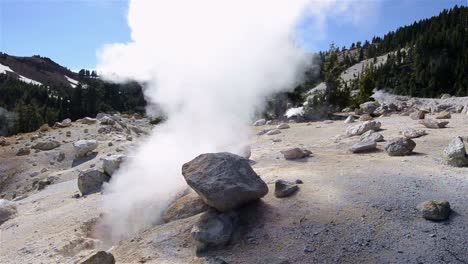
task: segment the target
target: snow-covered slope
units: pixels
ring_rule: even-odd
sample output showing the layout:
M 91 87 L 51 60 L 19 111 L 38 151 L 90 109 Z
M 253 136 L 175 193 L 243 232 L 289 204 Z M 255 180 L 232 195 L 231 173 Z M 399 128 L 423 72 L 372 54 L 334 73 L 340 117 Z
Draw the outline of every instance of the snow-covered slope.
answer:
M 63 76 L 67 79 L 73 89 L 74 88 L 79 84 L 79 81 L 76 80 L 69 77 L 65 75 Z
M 7 72 L 9 72 L 14 73 L 18 75 L 18 80 L 35 85 L 42 85 L 42 83 L 31 79 L 16 73 L 9 67 L 5 65 L 1 64 L 0 65 L 0 73 L 7 74 Z

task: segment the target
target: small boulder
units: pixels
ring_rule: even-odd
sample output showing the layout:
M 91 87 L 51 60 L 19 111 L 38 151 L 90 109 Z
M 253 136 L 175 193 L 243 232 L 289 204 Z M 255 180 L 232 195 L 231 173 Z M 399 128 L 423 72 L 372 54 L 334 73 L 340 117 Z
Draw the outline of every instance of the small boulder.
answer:
M 90 256 L 80 263 L 81 264 L 115 264 L 115 260 L 114 256 L 110 253 L 105 251 L 100 251 Z
M 260 199 L 268 193 L 268 188 L 264 181 L 259 177 L 251 167 L 248 161 L 244 158 L 231 153 L 224 152 L 222 153 L 209 153 L 200 155 L 191 161 L 184 164 L 182 168 L 182 173 L 188 185 L 197 192 L 206 204 L 222 212 L 231 210 L 249 202 Z
M 4 199 L 0 199 L 0 225 L 6 221 L 12 218 L 17 212 L 17 208 L 15 203 L 9 201 Z
M 18 149 L 18 150 L 16 154 L 16 156 L 22 156 L 29 155 L 31 151 L 29 147 L 25 147 Z
M 444 150 L 443 155 L 444 160 L 446 164 L 453 166 L 458 167 L 468 166 L 468 155 L 467 155 L 463 140 L 461 137 L 456 137 L 449 143 L 448 147 Z
M 194 240 L 198 242 L 197 248 L 197 252 L 201 252 L 206 249 L 211 248 L 218 248 L 223 246 L 227 244 L 230 240 L 235 228 L 235 224 L 233 220 L 234 216 L 230 214 L 223 213 L 219 213 L 211 209 L 210 211 L 203 213 L 198 220 L 194 225 L 191 231 L 191 235 Z
M 418 204 L 418 209 L 422 212 L 422 217 L 428 220 L 435 221 L 442 221 L 448 219 L 449 216 L 451 211 L 450 203 L 447 201 L 436 201 L 430 200 L 432 201 L 427 201 L 419 205 Z
M 406 128 L 399 132 L 399 134 L 400 134 L 407 138 L 417 138 L 422 136 L 427 135 L 427 134 L 425 130 L 418 130 L 411 128 Z
M 371 139 L 367 139 L 359 142 L 353 145 L 350 149 L 351 152 L 353 153 L 357 153 L 370 151 L 375 150 L 377 146 L 376 141 L 375 141 Z
M 426 112 L 422 110 L 418 110 L 413 112 L 409 115 L 411 119 L 416 120 L 424 119 L 426 114 Z
M 113 125 L 117 122 L 115 120 L 108 116 L 104 116 L 104 117 L 100 119 L 100 124 L 103 125 Z
M 89 125 L 97 123 L 97 119 L 89 117 L 84 117 L 86 118 L 80 119 L 80 123 L 84 124 L 88 124 Z
M 422 120 L 420 120 L 420 124 L 421 124 L 428 128 L 434 129 L 445 128 L 446 126 L 449 122 L 447 121 L 441 121 L 430 118 Z
M 370 130 L 377 131 L 380 129 L 381 125 L 381 123 L 377 121 L 366 121 L 366 122 L 359 124 L 351 126 L 349 126 L 346 130 L 346 136 L 350 137 L 353 136 L 361 135 L 366 132 Z
M 271 129 L 273 130 L 269 130 L 266 134 L 267 135 L 276 135 L 281 133 L 281 130 L 277 129 Z
M 190 217 L 206 211 L 211 208 L 207 205 L 206 205 L 198 194 L 193 191 L 181 197 L 173 202 L 163 214 L 163 219 L 166 223 L 173 221 Z
M 354 116 L 351 115 L 347 117 L 344 122 L 346 124 L 354 123 L 355 121 L 355 120 Z
M 380 105 L 378 102 L 373 101 L 369 101 L 362 104 L 360 104 L 360 109 L 365 113 L 369 114 L 373 114 L 374 112 Z
M 416 143 L 412 140 L 408 138 L 405 138 L 401 137 L 403 138 L 398 138 L 393 140 L 388 144 L 385 146 L 385 150 L 389 156 L 403 156 L 411 154 L 414 149 L 416 145 Z
M 299 188 L 297 184 L 293 183 L 283 180 L 277 180 L 275 183 L 275 191 L 274 193 L 275 197 L 280 198 L 282 198 L 290 196 L 299 190 Z
M 265 125 L 267 121 L 265 120 L 267 119 L 260 119 L 256 121 L 255 121 L 253 125 L 256 126 L 261 126 Z
M 100 191 L 102 186 L 104 182 L 107 182 L 110 178 L 109 176 L 102 172 L 96 169 L 86 169 L 88 170 L 81 171 L 79 174 L 77 184 L 78 182 L 78 188 L 83 195 L 89 194 Z
M 359 121 L 368 121 L 373 120 L 373 117 L 370 115 L 368 114 L 364 114 L 359 117 Z
M 451 113 L 446 111 L 442 111 L 444 112 L 439 112 L 441 113 L 437 114 L 435 118 L 438 119 L 450 119 L 451 117 Z
M 103 160 L 103 168 L 104 172 L 108 174 L 110 176 L 112 176 L 116 170 L 117 171 L 120 167 L 121 163 L 125 160 L 125 155 L 113 155 L 111 156 L 105 157 L 101 160 Z
M 95 149 L 97 148 L 98 144 L 99 143 L 95 140 L 80 140 L 73 143 L 73 146 L 75 150 L 75 156 L 76 158 L 80 158 L 85 156 L 87 155 Z
M 383 135 L 379 133 L 372 130 L 369 130 L 360 136 L 360 141 L 370 141 L 379 142 L 384 141 L 384 139 Z
M 67 118 L 68 119 L 65 119 L 61 122 L 57 122 L 54 124 L 54 128 L 64 128 L 69 127 L 73 124 L 72 123 L 71 119 Z
M 312 152 L 306 149 L 295 147 L 296 148 L 292 148 L 280 151 L 283 155 L 285 159 L 290 160 L 300 159 L 302 158 L 309 157 L 312 153 Z
M 287 124 L 285 123 L 284 123 L 280 124 L 275 128 L 280 129 L 287 129 L 291 127 Z
M 36 144 L 31 148 L 40 150 L 45 151 L 51 150 L 60 146 L 61 144 L 57 141 L 51 140 L 49 141 L 45 141 L 36 143 Z

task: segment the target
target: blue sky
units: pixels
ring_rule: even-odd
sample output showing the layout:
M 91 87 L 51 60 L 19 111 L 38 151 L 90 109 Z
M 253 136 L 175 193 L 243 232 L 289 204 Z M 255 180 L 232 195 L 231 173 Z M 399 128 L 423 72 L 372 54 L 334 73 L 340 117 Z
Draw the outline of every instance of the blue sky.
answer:
M 13 55 L 24 56 L 39 55 L 49 57 L 60 64 L 74 70 L 85 68 L 94 69 L 96 62 L 96 50 L 104 44 L 118 42 L 126 42 L 130 40 L 130 31 L 126 22 L 126 16 L 128 5 L 127 0 L 0 0 L 0 51 Z M 368 20 L 357 25 L 352 23 L 345 23 L 341 17 L 333 16 L 326 20 L 325 34 L 318 38 L 316 32 L 308 27 L 301 27 L 299 37 L 303 46 L 310 50 L 325 50 L 333 40 L 337 47 L 347 46 L 356 41 L 370 39 L 375 35 L 380 36 L 403 25 L 410 24 L 414 21 L 436 15 L 443 9 L 452 7 L 456 4 L 461 5 L 468 5 L 468 0 L 383 0 L 375 7 L 374 14 Z M 364 7 L 374 3 L 378 0 L 357 0 Z

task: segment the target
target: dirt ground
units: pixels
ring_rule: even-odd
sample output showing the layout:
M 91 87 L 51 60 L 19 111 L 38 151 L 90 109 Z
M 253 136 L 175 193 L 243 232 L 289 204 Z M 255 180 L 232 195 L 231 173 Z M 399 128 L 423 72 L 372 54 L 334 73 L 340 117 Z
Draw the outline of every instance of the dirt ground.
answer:
M 190 236 L 190 231 L 198 216 L 152 227 L 110 248 L 95 237 L 91 229 L 100 213 L 101 193 L 77 199 L 72 197 L 77 191 L 76 180 L 68 178 L 41 191 L 33 193 L 18 202 L 18 216 L 0 225 L 0 263 L 75 263 L 95 249 L 110 249 L 118 263 L 202 263 L 211 257 L 220 257 L 228 263 L 281 263 L 284 259 L 292 263 L 468 263 L 468 168 L 457 168 L 443 165 L 441 161 L 443 150 L 454 136 L 468 137 L 468 115 L 454 114 L 446 129 L 426 129 L 428 135 L 413 140 L 417 143 L 414 155 L 402 157 L 390 157 L 382 150 L 386 142 L 378 142 L 378 151 L 354 155 L 347 150 L 359 137 L 344 137 L 346 126 L 340 119 L 331 123 L 319 122 L 291 124 L 291 128 L 283 130 L 281 134 L 256 136 L 255 132 L 270 126 L 254 127 L 252 139 L 252 167 L 269 186 L 270 193 L 260 201 L 241 210 L 241 226 L 227 248 L 211 251 L 202 257 L 195 256 L 195 246 Z M 443 222 L 431 222 L 422 218 L 416 208 L 419 203 L 429 199 L 449 201 L 453 210 L 450 220 Z M 409 116 L 378 117 L 383 126 L 381 133 L 387 141 L 398 136 L 398 131 L 406 127 L 425 129 Z M 276 179 L 303 180 L 299 192 L 288 198 L 279 199 L 273 196 L 274 183 Z M 285 161 L 279 151 L 296 145 L 313 151 L 312 157 L 296 161 Z M 271 139 L 282 139 L 278 143 Z

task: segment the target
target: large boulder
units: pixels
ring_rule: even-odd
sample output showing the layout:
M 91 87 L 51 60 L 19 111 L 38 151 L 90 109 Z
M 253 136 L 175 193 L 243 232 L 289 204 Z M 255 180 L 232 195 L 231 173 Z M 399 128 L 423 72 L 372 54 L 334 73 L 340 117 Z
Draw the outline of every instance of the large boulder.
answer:
M 458 167 L 468 166 L 468 158 L 464 144 L 463 139 L 460 137 L 456 137 L 449 143 L 448 147 L 444 150 L 443 155 L 444 160 L 446 164 L 453 166 Z
M 103 251 L 98 251 L 98 252 L 90 256 L 80 263 L 81 264 L 113 264 L 115 263 L 115 259 L 113 255 L 111 253 Z
M 211 208 L 207 205 L 206 205 L 198 194 L 193 191 L 175 200 L 168 208 L 163 215 L 163 219 L 166 223 L 173 221 L 190 217 L 206 211 Z
M 99 143 L 95 140 L 80 140 L 73 143 L 73 146 L 75 150 L 75 157 L 78 158 L 84 157 L 97 148 L 98 144 Z
M 360 104 L 360 108 L 364 113 L 372 115 L 374 112 L 380 105 L 378 102 L 373 101 L 369 101 L 362 104 Z
M 17 213 L 17 209 L 15 204 L 14 203 L 4 199 L 0 199 L 0 225 L 4 222 L 10 219 Z
M 421 124 L 428 128 L 434 129 L 445 128 L 446 126 L 449 122 L 447 121 L 441 121 L 434 119 L 430 118 L 426 118 L 428 119 L 420 120 L 420 124 Z
M 295 147 L 296 148 L 292 148 L 280 151 L 283 155 L 285 159 L 290 160 L 299 159 L 303 158 L 308 157 L 312 154 L 312 152 L 306 149 Z
M 233 233 L 235 229 L 235 221 L 236 216 L 233 214 L 221 213 L 211 210 L 210 211 L 203 213 L 198 220 L 194 225 L 191 231 L 191 235 L 193 239 L 197 242 L 197 252 L 200 252 L 208 248 L 216 248 L 221 247 L 227 244 L 230 240 Z
M 222 212 L 231 210 L 251 201 L 259 199 L 268 193 L 268 188 L 264 181 L 255 173 L 246 159 L 235 154 L 223 152 L 224 153 L 209 153 L 200 155 L 191 161 L 184 164 L 182 168 L 182 173 L 188 185 L 196 191 L 206 204 Z
M 416 143 L 412 140 L 408 138 L 405 138 L 401 137 L 403 138 L 398 138 L 393 140 L 388 144 L 385 146 L 385 150 L 389 156 L 403 156 L 411 154 L 415 147 L 416 147 Z
M 57 141 L 51 140 L 49 141 L 45 141 L 36 143 L 36 144 L 31 148 L 40 150 L 45 151 L 51 150 L 60 146 L 61 144 Z
M 366 122 L 352 126 L 349 126 L 346 130 L 346 136 L 350 137 L 353 136 L 361 135 L 366 132 L 370 130 L 377 131 L 380 129 L 381 125 L 381 123 L 377 121 L 366 121 Z
M 108 174 L 110 176 L 112 176 L 116 170 L 117 171 L 120 167 L 121 163 L 125 160 L 125 155 L 113 155 L 111 156 L 105 157 L 101 160 L 103 160 L 103 168 L 104 172 Z
M 427 201 L 421 204 L 417 207 L 420 211 L 422 213 L 422 217 L 428 220 L 435 221 L 442 221 L 448 219 L 449 216 L 451 211 L 450 203 L 447 201 L 436 201 L 430 200 L 432 201 Z
M 367 139 L 359 142 L 353 145 L 350 149 L 351 152 L 354 153 L 358 153 L 371 151 L 375 150 L 377 146 L 376 141 L 375 141 L 371 139 Z
M 107 182 L 110 178 L 109 176 L 102 172 L 96 169 L 90 168 L 79 173 L 77 184 L 78 184 L 78 188 L 83 195 L 99 192 L 104 182 Z

